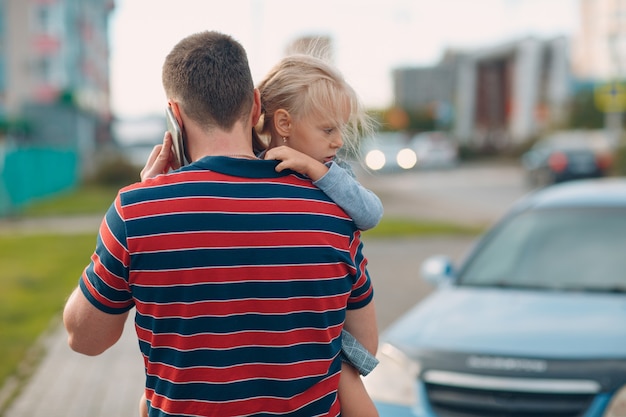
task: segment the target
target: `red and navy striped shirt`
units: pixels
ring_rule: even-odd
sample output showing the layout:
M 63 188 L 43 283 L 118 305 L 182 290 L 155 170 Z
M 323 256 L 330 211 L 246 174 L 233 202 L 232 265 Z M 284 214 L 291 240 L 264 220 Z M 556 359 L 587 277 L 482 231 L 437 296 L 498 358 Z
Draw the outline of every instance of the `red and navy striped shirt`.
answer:
M 151 416 L 340 416 L 337 392 L 340 368 L 341 331 L 347 310 L 367 306 L 373 296 L 359 233 L 350 217 L 307 179 L 292 172 L 275 173 L 276 161 L 255 161 L 209 156 L 174 173 L 160 176 L 122 189 L 101 224 L 96 250 L 80 281 L 81 290 L 94 306 L 107 313 L 123 313 L 136 306 L 135 324 L 146 372 L 146 390 Z

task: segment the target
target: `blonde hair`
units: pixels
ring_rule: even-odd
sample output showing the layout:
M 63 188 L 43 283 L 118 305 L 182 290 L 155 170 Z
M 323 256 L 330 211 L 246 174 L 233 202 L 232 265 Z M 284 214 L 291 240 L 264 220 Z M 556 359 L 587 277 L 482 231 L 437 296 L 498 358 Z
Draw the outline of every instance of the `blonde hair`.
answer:
M 261 95 L 262 117 L 257 126 L 258 133 L 264 136 L 271 136 L 273 125 L 273 116 L 277 110 L 284 109 L 297 121 L 305 117 L 326 117 L 330 115 L 336 119 L 338 126 L 342 126 L 342 137 L 345 147 L 355 152 L 358 147 L 358 141 L 361 136 L 369 136 L 373 130 L 373 120 L 364 109 L 355 91 L 344 79 L 340 72 L 322 59 L 306 54 L 295 54 L 283 58 L 265 77 L 258 86 Z M 347 109 L 350 113 L 346 124 L 344 118 Z

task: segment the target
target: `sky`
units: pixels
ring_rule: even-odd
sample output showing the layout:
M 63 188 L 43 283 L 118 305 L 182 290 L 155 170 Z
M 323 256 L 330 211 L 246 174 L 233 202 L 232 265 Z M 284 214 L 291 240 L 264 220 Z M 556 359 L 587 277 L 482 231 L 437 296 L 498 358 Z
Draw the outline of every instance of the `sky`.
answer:
M 299 36 L 322 35 L 332 37 L 334 63 L 357 92 L 368 108 L 385 108 L 393 103 L 391 73 L 394 68 L 435 65 L 447 48 L 478 49 L 529 36 L 546 37 L 575 34 L 578 23 L 578 0 L 221 0 L 117 0 L 110 22 L 111 50 L 111 94 L 113 115 L 127 119 L 153 114 L 162 114 L 166 103 L 161 82 L 161 66 L 166 55 L 179 40 L 190 34 L 205 30 L 216 30 L 231 35 L 246 48 L 255 84 L 281 58 L 287 45 Z

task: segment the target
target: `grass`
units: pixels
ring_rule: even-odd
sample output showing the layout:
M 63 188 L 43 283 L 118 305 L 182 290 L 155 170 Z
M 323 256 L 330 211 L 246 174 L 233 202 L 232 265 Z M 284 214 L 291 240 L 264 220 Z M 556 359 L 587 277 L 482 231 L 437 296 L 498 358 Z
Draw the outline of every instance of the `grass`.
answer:
M 44 235 L 0 236 L 0 284 L 3 288 L 0 292 L 0 375 L 0 383 L 10 375 L 15 374 L 28 349 L 48 327 L 52 319 L 59 314 L 72 289 L 77 285 L 79 276 L 86 265 L 95 245 L 95 232 L 90 234 L 70 235 Z
M 414 237 L 420 236 L 425 237 L 439 235 L 479 235 L 484 228 L 467 226 L 459 224 L 444 222 L 439 222 L 427 220 L 419 221 L 411 219 L 393 218 L 386 218 L 384 217 L 376 227 L 363 233 L 364 237 L 373 238 Z
M 0 390 L 11 375 L 19 381 L 25 378 L 32 360 L 37 360 L 29 352 L 41 335 L 48 329 L 55 318 L 59 318 L 66 299 L 77 284 L 81 272 L 87 264 L 95 246 L 96 230 L 85 234 L 0 235 L 0 324 Z M 93 185 L 88 185 L 32 203 L 18 213 L 21 218 L 96 214 L 103 214 L 114 199 L 118 188 Z M 3 408 L 6 404 L 0 404 L 0 415 Z
M 104 213 L 112 202 L 116 195 L 118 188 L 94 185 L 85 185 L 76 189 L 61 193 L 51 198 L 43 199 L 27 206 L 24 209 L 20 214 L 24 217 L 67 216 L 74 215 L 97 214 Z

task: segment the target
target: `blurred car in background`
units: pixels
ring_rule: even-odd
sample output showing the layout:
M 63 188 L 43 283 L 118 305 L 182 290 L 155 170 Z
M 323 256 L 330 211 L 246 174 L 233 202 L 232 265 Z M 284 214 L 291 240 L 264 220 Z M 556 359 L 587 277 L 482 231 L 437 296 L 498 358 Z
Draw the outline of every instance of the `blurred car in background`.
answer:
M 459 161 L 459 155 L 457 143 L 445 132 L 433 131 L 431 132 L 424 132 L 416 134 L 410 141 L 410 147 L 416 154 L 417 160 L 416 167 L 425 169 L 444 168 L 448 168 L 456 166 Z
M 533 186 L 543 186 L 564 181 L 575 179 L 604 177 L 608 173 L 612 163 L 612 150 L 609 142 L 603 133 L 591 131 L 562 131 L 541 139 L 531 147 L 531 149 L 522 155 L 522 165 L 528 183 Z
M 536 190 L 522 199 L 496 224 L 478 240 L 458 271 L 447 256 L 436 255 L 422 263 L 422 277 L 438 286 L 432 293 L 382 333 L 378 357 L 380 364 L 363 380 L 382 417 L 484 417 L 488 416 L 543 417 L 614 417 L 626 415 L 626 202 L 626 178 L 606 178 L 573 181 Z
M 414 150 L 410 149 L 408 136 L 403 132 L 379 132 L 373 137 L 364 139 L 360 147 L 362 157 L 368 169 L 381 172 L 409 170 L 416 166 L 417 158 Z

